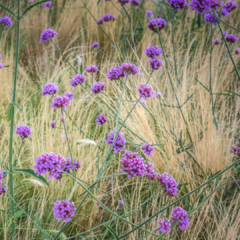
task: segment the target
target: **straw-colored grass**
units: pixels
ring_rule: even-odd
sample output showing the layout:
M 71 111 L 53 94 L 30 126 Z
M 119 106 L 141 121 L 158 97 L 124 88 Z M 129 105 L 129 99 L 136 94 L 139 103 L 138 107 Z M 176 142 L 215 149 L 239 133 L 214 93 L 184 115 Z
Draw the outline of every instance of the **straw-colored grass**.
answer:
M 60 87 L 60 92 L 73 91 L 69 83 L 75 73 L 57 51 L 51 43 L 39 43 L 40 32 L 46 28 L 54 28 L 59 34 L 54 40 L 72 64 L 80 71 L 80 67 L 75 59 L 78 54 L 82 57 L 83 66 L 96 63 L 100 68 L 99 80 L 107 82 L 105 93 L 120 99 L 123 83 L 111 82 L 106 78 L 107 69 L 122 61 L 123 54 L 113 47 L 86 9 L 60 9 L 56 12 L 39 7 L 32 10 L 21 20 L 21 37 L 19 70 L 17 84 L 17 102 L 22 108 L 22 113 L 16 108 L 15 124 L 29 124 L 33 131 L 31 137 L 24 141 L 17 168 L 33 168 L 36 157 L 45 152 L 53 152 L 69 156 L 68 148 L 63 129 L 52 129 L 48 126 L 51 120 L 57 119 L 57 126 L 62 128 L 60 111 L 51 109 L 49 96 L 40 97 L 41 86 L 47 82 L 54 82 Z M 190 31 L 190 22 L 184 22 L 175 30 L 176 54 L 180 83 L 178 85 L 175 77 L 171 33 L 171 23 L 168 22 L 169 29 L 162 32 L 165 47 L 170 67 L 170 73 L 175 85 L 175 91 L 181 104 L 193 93 L 192 97 L 182 108 L 195 146 L 187 150 L 201 166 L 208 176 L 224 169 L 232 163 L 233 157 L 230 148 L 234 141 L 234 135 L 239 124 L 239 113 L 240 103 L 237 97 L 217 96 L 215 112 L 218 124 L 217 131 L 212 119 L 212 111 L 210 94 L 196 82 L 195 77 L 209 89 L 209 55 L 205 41 L 209 34 L 203 29 L 184 36 L 180 28 L 184 25 L 185 33 Z M 137 106 L 128 119 L 122 131 L 129 142 L 140 144 L 144 141 L 158 144 L 152 158 L 145 155 L 146 159 L 154 163 L 156 169 L 159 173 L 168 172 L 180 183 L 190 183 L 179 190 L 181 196 L 192 190 L 207 180 L 200 177 L 201 171 L 186 152 L 176 153 L 180 146 L 176 144 L 172 132 L 178 140 L 182 131 L 182 138 L 186 139 L 186 144 L 190 143 L 185 124 L 178 108 L 166 107 L 160 104 L 177 104 L 164 64 L 163 68 L 153 73 L 149 82 L 156 92 L 163 92 L 163 99 L 148 100 L 146 104 L 148 111 L 141 105 Z M 73 156 L 82 161 L 82 167 L 77 173 L 77 177 L 91 184 L 97 179 L 97 159 L 99 155 L 100 165 L 104 161 L 109 146 L 103 142 L 106 136 L 115 126 L 115 121 L 109 113 L 116 115 L 119 101 L 103 94 L 96 96 L 97 102 L 89 98 L 72 100 L 71 106 L 65 110 L 74 120 L 78 127 L 77 129 L 65 115 Z M 222 190 L 216 192 L 200 209 L 190 216 L 191 228 L 182 232 L 174 230 L 172 239 L 233 239 L 237 239 L 240 221 L 239 208 L 240 195 L 235 195 L 228 199 L 228 206 L 220 199 L 227 193 Z M 59 230 L 63 225 L 53 218 L 52 209 L 54 201 L 68 198 L 73 185 L 73 180 L 65 176 L 62 181 L 48 180 L 50 188 L 24 174 L 14 174 L 15 200 L 34 220 L 37 212 L 42 226 L 46 230 Z M 96 190 L 92 191 L 107 207 L 115 209 L 118 201 L 123 198 L 126 204 L 118 213 L 122 214 L 138 206 L 151 196 L 150 185 L 146 178 L 128 179 L 124 176 L 102 180 L 97 186 L 109 194 Z M 3 56 L 3 64 L 11 66 L 0 71 L 0 117 L 6 116 L 11 97 L 13 77 L 16 25 L 12 28 L 3 32 L 0 51 Z M 111 219 L 111 215 L 97 206 L 95 200 L 88 196 L 84 203 L 64 232 L 68 237 L 83 232 Z M 148 66 L 148 60 L 144 54 L 144 48 L 150 44 L 159 44 L 158 36 L 144 28 L 141 41 L 130 50 L 124 61 L 132 61 L 140 68 L 142 75 L 129 77 L 127 87 L 138 97 L 136 88 L 141 82 L 146 82 L 151 72 Z M 219 77 L 226 49 L 224 45 L 213 49 L 212 76 L 214 94 L 229 89 L 237 92 L 237 79 L 231 60 L 227 59 L 222 73 Z M 101 26 L 119 47 L 123 41 L 118 39 L 121 32 L 121 15 L 109 2 L 96 5 L 96 1 L 91 0 L 87 6 L 96 19 L 107 13 L 116 14 L 117 21 Z M 156 196 L 126 219 L 138 225 L 160 210 L 162 204 L 170 199 L 170 196 L 158 198 L 163 192 L 158 192 Z M 1 141 L 2 145 L 0 153 L 1 169 L 6 169 L 8 165 L 8 155 L 10 124 L 5 118 L 0 123 Z M 9 239 L 8 233 L 11 227 L 11 220 L 4 211 L 9 211 L 9 196 L 5 194 L 0 197 L 0 225 L 2 230 L 1 239 Z M 31 239 L 38 230 L 27 217 L 17 218 L 18 239 Z M 118 219 L 112 226 L 119 235 L 134 228 L 134 227 Z M 95 116 L 106 110 L 109 118 L 108 126 L 100 127 L 95 125 Z M 120 168 L 119 154 L 116 154 L 116 158 L 107 170 L 105 176 L 119 173 Z M 104 148 L 105 152 L 100 151 L 95 145 L 78 146 L 76 141 L 81 139 L 91 139 Z M 120 119 L 124 119 L 132 108 L 133 102 L 124 101 L 121 108 Z M 198 195 L 194 193 L 179 205 L 185 209 L 194 202 Z M 16 158 L 21 144 L 21 138 L 14 133 L 14 159 Z M 85 190 L 79 184 L 75 191 L 73 200 L 77 206 L 83 198 L 76 198 Z M 142 227 L 152 231 L 157 227 L 157 219 L 164 217 L 160 215 Z M 102 51 L 111 56 L 113 61 L 99 51 L 90 48 L 91 43 L 99 40 Z M 144 231 L 138 230 L 123 239 L 139 239 L 145 235 Z M 204 194 L 205 198 L 224 181 L 220 180 L 208 187 Z M 87 97 L 88 93 L 79 87 L 73 90 L 76 98 Z M 81 1 L 67 1 L 65 7 L 82 6 Z M 135 100 L 135 96 L 126 90 L 123 99 Z M 146 1 L 144 5 L 145 9 L 155 9 L 155 4 Z M 235 177 L 235 171 L 229 171 L 220 177 Z M 96 233 L 102 234 L 106 229 L 102 227 L 92 232 L 97 239 Z M 159 184 L 155 183 L 151 186 L 153 191 L 157 190 Z M 127 29 L 131 28 L 126 17 L 125 24 Z M 58 7 L 62 6 L 62 0 L 57 0 Z M 142 18 L 144 27 L 148 19 Z M 127 143 L 128 150 L 135 147 Z M 89 73 L 88 82 L 91 86 L 91 77 Z M 214 37 L 220 36 L 216 29 Z M 188 14 L 188 17 L 193 18 L 195 14 Z M 164 214 L 170 217 L 170 210 Z M 109 234 L 105 239 L 113 239 Z M 1 10 L 1 16 L 7 13 Z M 237 11 L 232 16 L 236 19 Z M 146 239 L 157 239 L 153 236 Z M 92 237 L 90 233 L 84 235 Z M 235 61 L 240 59 L 234 56 Z M 194 206 L 198 206 L 199 200 Z

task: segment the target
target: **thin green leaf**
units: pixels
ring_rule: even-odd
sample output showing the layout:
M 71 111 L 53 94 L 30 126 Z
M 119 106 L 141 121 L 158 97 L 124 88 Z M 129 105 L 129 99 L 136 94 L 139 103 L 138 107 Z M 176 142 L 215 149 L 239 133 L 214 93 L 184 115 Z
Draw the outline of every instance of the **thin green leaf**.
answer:
M 110 232 L 114 237 L 114 239 L 119 240 L 121 239 L 117 236 L 117 235 L 115 231 L 110 227 L 106 225 L 105 226 Z
M 12 104 L 17 106 L 17 107 L 20 111 L 22 114 L 22 110 L 19 104 L 15 102 Z
M 5 119 L 9 117 L 7 116 L 5 117 L 1 117 L 0 120 L 3 119 Z
M 45 0 L 43 1 L 42 1 L 32 5 L 25 10 L 22 15 L 19 19 L 19 20 L 31 9 L 36 6 L 48 1 L 49 0 Z
M 37 173 L 36 175 L 32 169 L 17 169 L 12 173 L 24 173 L 32 176 L 36 178 L 48 186 L 49 186 L 48 181 L 47 183 L 46 179 L 41 176 L 38 176 Z
M 234 92 L 227 90 L 224 91 L 229 92 L 239 97 L 240 97 L 240 95 Z
M 37 224 L 41 229 L 41 226 L 38 216 L 37 212 L 36 215 L 36 220 Z
M 11 120 L 12 110 L 12 103 L 10 103 L 8 109 L 8 116 L 7 117 L 9 122 Z
M 11 14 L 17 19 L 17 16 L 9 9 L 5 7 L 1 4 L 0 3 L 0 7 L 1 7 L 7 11 Z
M 206 87 L 196 78 L 194 79 L 201 85 L 210 93 L 210 90 Z
M 102 0 L 98 0 L 97 5 L 98 6 L 101 1 Z

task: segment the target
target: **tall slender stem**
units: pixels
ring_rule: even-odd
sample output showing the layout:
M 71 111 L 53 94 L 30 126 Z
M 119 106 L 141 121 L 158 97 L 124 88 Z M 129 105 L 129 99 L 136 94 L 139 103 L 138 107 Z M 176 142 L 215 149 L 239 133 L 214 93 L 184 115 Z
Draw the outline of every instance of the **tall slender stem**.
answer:
M 16 47 L 15 66 L 14 76 L 13 89 L 12 102 L 14 103 L 16 99 L 16 87 L 17 83 L 18 63 L 19 53 L 20 33 L 20 21 L 17 21 L 17 38 Z M 15 106 L 13 104 L 12 108 L 11 117 L 10 136 L 9 155 L 9 171 L 12 172 L 13 168 L 12 164 L 13 150 L 13 143 L 14 123 L 14 108 Z M 10 174 L 9 176 L 11 201 L 10 206 L 12 218 L 15 214 L 14 203 L 14 191 L 13 178 L 13 174 Z M 14 221 L 12 224 L 13 239 L 15 239 L 16 231 Z M 18 0 L 18 17 L 20 17 L 20 0 Z
M 124 11 L 122 14 L 122 22 L 123 26 L 122 30 L 123 32 L 123 36 L 124 50 L 125 56 L 127 54 L 126 45 L 126 39 L 125 32 L 124 17 Z

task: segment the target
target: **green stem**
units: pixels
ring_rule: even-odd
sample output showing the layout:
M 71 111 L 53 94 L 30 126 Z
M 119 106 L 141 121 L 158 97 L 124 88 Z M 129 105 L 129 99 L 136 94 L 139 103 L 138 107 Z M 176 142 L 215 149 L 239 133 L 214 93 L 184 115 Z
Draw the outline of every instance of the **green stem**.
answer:
M 123 33 L 123 37 L 124 49 L 125 56 L 127 54 L 126 41 L 125 31 L 124 18 L 124 13 L 122 13 L 122 21 L 123 27 L 122 29 Z

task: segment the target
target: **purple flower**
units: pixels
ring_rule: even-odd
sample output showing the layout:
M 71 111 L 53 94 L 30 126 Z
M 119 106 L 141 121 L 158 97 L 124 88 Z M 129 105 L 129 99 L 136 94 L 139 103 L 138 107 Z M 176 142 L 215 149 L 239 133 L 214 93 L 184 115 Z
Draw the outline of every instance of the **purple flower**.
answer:
M 75 88 L 78 84 L 80 85 L 84 82 L 86 81 L 87 77 L 85 75 L 81 74 L 78 74 L 72 78 L 70 82 L 70 85 Z
M 123 67 L 121 67 L 117 65 L 113 67 L 109 70 L 108 69 L 107 76 L 109 79 L 110 80 L 119 80 L 119 79 L 124 77 L 127 75 L 123 72 L 122 68 Z
M 150 19 L 153 15 L 152 11 L 148 11 L 150 10 L 146 11 L 147 18 L 148 16 Z
M 57 86 L 56 87 L 55 83 L 49 83 L 45 84 L 42 88 L 42 90 L 41 95 L 43 96 L 48 95 L 52 95 L 57 93 L 58 91 L 59 93 L 59 90 Z
M 53 2 L 49 1 L 45 3 L 44 7 L 47 8 L 51 8 L 52 3 Z
M 56 121 L 54 120 L 50 122 L 50 126 L 51 128 L 55 128 L 56 126 Z
M 186 0 L 166 0 L 171 4 L 172 8 L 181 10 L 182 9 L 186 6 Z
M 158 98 L 161 98 L 163 94 L 162 92 L 157 92 L 155 96 Z
M 221 44 L 220 43 L 222 42 L 218 39 L 220 38 L 218 38 L 212 41 L 215 45 Z
M 4 170 L 1 170 L 0 173 L 0 184 L 2 184 L 3 177 L 4 179 L 6 176 L 6 174 L 4 174 L 8 171 Z
M 233 145 L 230 150 L 232 152 L 235 154 L 236 154 L 240 153 L 240 147 L 236 146 Z
M 131 2 L 131 0 L 117 0 L 117 2 L 121 3 L 123 5 L 127 4 Z
M 103 20 L 102 18 L 101 18 L 97 20 L 97 24 L 100 24 L 98 25 L 102 24 Z
M 145 55 L 151 58 L 155 58 L 155 57 L 163 55 L 162 54 L 162 49 L 160 48 L 156 45 L 155 47 L 150 44 L 149 47 L 145 48 Z
M 225 31 L 223 31 L 224 38 L 227 38 L 225 37 L 229 34 Z
M 29 3 L 32 3 L 30 4 L 34 3 L 34 0 L 29 0 Z
M 101 82 L 99 81 L 95 83 L 94 83 L 91 89 L 92 92 L 96 94 L 97 94 L 103 91 L 104 89 L 104 87 L 106 83 L 105 82 Z
M 54 36 L 58 35 L 57 31 L 56 33 L 55 30 L 51 29 L 46 29 L 41 33 L 40 37 L 40 41 L 44 42 L 48 42 L 46 41 L 50 38 L 56 37 Z
M 164 174 L 159 174 L 157 177 L 157 179 L 161 186 L 165 188 L 165 191 L 168 195 L 173 196 L 178 196 L 177 191 L 178 193 L 178 188 L 177 190 L 178 184 L 174 178 L 170 175 L 167 174 L 169 173 L 162 173 Z
M 72 100 L 73 98 L 74 92 L 66 92 L 65 91 L 64 96 L 68 97 L 69 100 Z
M 102 18 L 103 21 L 107 22 L 111 21 L 115 21 L 116 17 L 114 15 L 110 14 L 106 13 L 108 14 L 105 14 Z
M 99 114 L 95 120 L 97 126 L 98 125 L 102 125 L 103 126 L 108 119 L 108 117 L 105 117 L 103 113 L 102 113 L 100 114 Z
M 11 27 L 13 25 L 12 22 L 12 21 L 9 17 L 5 16 L 6 17 L 2 17 L 0 20 L 0 23 L 4 24 L 6 26 Z
M 6 192 L 8 188 L 6 184 L 2 185 L 0 185 L 0 195 L 1 195 Z
M 236 2 L 232 1 L 228 1 L 225 5 L 224 3 L 223 9 L 225 9 L 228 13 L 232 11 L 239 6 L 238 5 Z
M 139 68 L 134 65 L 135 64 L 129 63 L 122 63 L 121 66 L 122 73 L 123 72 L 127 75 L 134 75 L 138 73 L 139 73 Z
M 221 16 L 225 16 L 223 17 L 228 16 L 228 11 L 224 8 L 222 8 L 221 14 L 223 15 Z
M 236 35 L 232 34 L 228 34 L 226 37 L 226 41 L 232 43 L 234 43 L 238 41 L 238 37 L 237 39 Z
M 167 21 L 159 17 L 155 18 L 157 19 L 152 19 L 148 22 L 146 26 L 151 30 L 155 32 L 158 32 L 158 30 L 160 31 L 165 27 L 167 22 L 165 22 Z
M 1 62 L 0 64 L 0 69 L 3 69 L 4 67 L 4 66 Z
M 53 212 L 55 218 L 59 221 L 61 221 L 63 218 L 63 222 L 68 222 L 72 220 L 72 218 L 75 214 L 76 209 L 74 203 L 75 202 L 69 202 L 67 198 L 66 200 L 63 200 L 57 201 L 54 203 Z
M 156 151 L 155 150 L 151 143 L 147 143 L 149 144 L 143 144 L 142 147 L 143 152 L 149 156 L 152 156 L 152 151 Z
M 93 73 L 98 71 L 98 67 L 94 65 L 91 65 L 87 67 L 86 66 L 85 71 L 86 71 L 90 73 Z
M 159 225 L 158 226 L 161 232 L 166 233 L 164 232 L 170 233 L 171 231 L 171 224 L 170 222 L 166 217 L 165 220 L 161 219 L 158 220 Z
M 190 8 L 192 12 L 193 10 L 197 12 L 200 12 L 201 14 L 205 14 L 209 12 L 211 7 L 211 0 L 192 0 L 188 5 Z
M 97 48 L 99 45 L 99 43 L 97 42 L 93 42 L 91 46 L 93 48 Z
M 120 159 L 122 169 L 119 171 L 123 172 L 122 171 L 129 173 L 128 174 L 129 179 L 131 177 L 144 176 L 145 172 L 145 160 L 136 152 L 126 151 L 122 156 L 121 161 Z
M 0 63 L 2 60 L 2 55 L 0 53 Z
M 212 9 L 216 10 L 224 4 L 225 3 L 221 0 L 210 0 L 210 5 Z
M 144 99 L 147 100 L 147 98 L 152 97 L 154 97 L 154 92 L 152 88 L 148 83 L 147 85 L 144 83 L 140 83 L 140 87 L 135 88 L 139 91 L 139 96 Z
M 240 53 L 240 48 L 237 48 L 235 52 L 235 54 L 239 55 Z
M 125 205 L 124 200 L 121 200 L 119 203 L 119 205 L 124 205 L 124 203 Z
M 61 165 L 62 171 L 63 171 L 67 173 L 70 173 L 70 169 L 71 170 L 73 171 L 73 164 L 75 165 L 74 166 L 76 172 L 81 166 L 82 168 L 82 163 L 80 161 L 76 161 L 76 158 L 72 159 L 74 160 L 72 165 L 72 160 L 69 156 L 68 158 L 67 156 L 66 161 L 63 162 L 62 167 Z
M 217 18 L 215 17 L 218 17 L 218 14 L 215 14 L 209 13 L 205 15 L 205 17 L 204 21 L 206 22 L 210 22 L 212 24 L 216 25 L 217 23 Z
M 180 223 L 176 226 L 182 230 L 187 229 L 190 225 L 190 224 L 187 211 L 185 211 L 185 210 L 178 206 L 179 207 L 177 207 L 173 209 L 172 208 L 172 212 L 173 216 L 172 217 L 173 223 L 178 222 Z
M 154 70 L 159 70 L 157 69 L 162 68 L 162 60 L 157 58 L 151 58 L 150 60 L 149 58 L 150 68 L 152 68 Z
M 132 0 L 131 3 L 135 6 L 139 7 L 141 3 L 141 1 L 137 0 Z
M 145 174 L 147 177 L 149 181 L 154 180 L 156 179 L 154 178 L 158 175 L 157 173 L 154 169 L 154 164 L 150 162 L 147 163 L 149 164 L 145 166 Z
M 61 108 L 65 109 L 65 107 L 69 106 L 71 102 L 70 103 L 70 99 L 66 96 L 64 95 L 62 96 L 57 96 L 54 98 L 53 99 L 51 104 L 49 105 L 53 108 Z
M 109 145 L 113 146 L 113 149 L 115 153 L 119 153 L 121 151 L 125 148 L 126 140 L 127 139 L 123 137 L 123 133 L 122 133 L 117 130 L 116 129 L 116 134 L 117 136 L 115 140 L 115 142 L 114 140 L 114 136 L 115 132 L 114 130 L 112 131 L 108 134 L 107 135 L 107 139 L 106 137 L 105 142 L 111 144 Z M 113 144 L 113 140 L 114 142 Z
M 30 136 L 32 131 L 32 129 L 27 125 L 18 125 L 17 127 L 16 125 L 15 132 L 17 133 L 22 137 L 20 138 L 24 139 Z
M 62 122 L 65 122 L 64 116 L 62 116 L 61 119 Z

